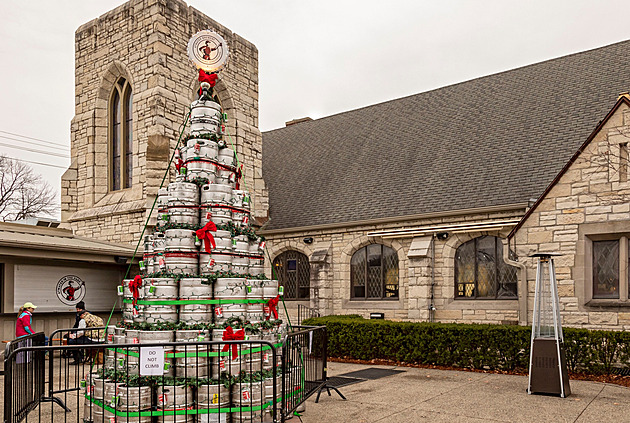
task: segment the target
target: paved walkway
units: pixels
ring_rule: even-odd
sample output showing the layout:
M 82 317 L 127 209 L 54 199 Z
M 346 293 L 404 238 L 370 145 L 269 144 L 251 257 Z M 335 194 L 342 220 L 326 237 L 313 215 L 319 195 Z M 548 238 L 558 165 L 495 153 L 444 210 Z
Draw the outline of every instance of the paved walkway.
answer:
M 319 404 L 315 404 L 315 395 L 306 402 L 306 410 L 302 416 L 302 423 L 412 423 L 428 421 L 435 422 L 554 422 L 630 422 L 630 389 L 616 385 L 571 380 L 572 395 L 564 399 L 556 397 L 526 394 L 527 377 L 519 376 L 387 366 L 373 366 L 339 363 L 329 363 L 329 375 L 333 376 L 373 367 L 403 370 L 404 372 L 374 380 L 370 380 L 339 388 L 348 400 L 344 402 L 334 391 L 330 397 L 324 392 L 321 396 Z M 77 391 L 72 393 L 57 395 L 75 411 L 66 415 L 60 407 L 51 403 L 45 403 L 29 414 L 28 421 L 57 421 L 78 422 L 82 408 L 83 400 Z M 57 382 L 77 379 L 77 367 L 72 365 L 68 374 L 62 374 Z M 299 419 L 295 417 L 289 422 L 299 423 Z M 3 398 L 0 385 L 0 408 Z
M 572 395 L 566 398 L 526 394 L 527 377 L 507 375 L 397 367 L 405 372 L 379 379 L 362 382 L 339 388 L 348 400 L 344 401 L 334 392 L 329 396 L 323 393 L 318 404 L 314 402 L 315 396 L 308 400 L 302 418 L 303 423 L 333 422 L 338 423 L 382 423 L 453 422 L 630 422 L 630 388 L 609 384 L 571 380 Z M 369 366 L 343 363 L 329 363 L 329 375 L 332 376 L 363 369 Z M 298 418 L 292 418 L 291 423 L 299 422 Z M 384 366 L 374 366 L 384 368 L 395 368 Z

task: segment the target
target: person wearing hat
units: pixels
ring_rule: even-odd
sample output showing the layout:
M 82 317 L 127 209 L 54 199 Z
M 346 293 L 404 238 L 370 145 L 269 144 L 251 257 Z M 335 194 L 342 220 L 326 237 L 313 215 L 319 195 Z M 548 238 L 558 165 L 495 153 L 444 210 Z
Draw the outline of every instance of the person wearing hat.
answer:
M 32 313 L 37 307 L 32 302 L 27 302 L 20 308 L 16 325 L 16 336 L 17 338 L 29 335 L 34 333 L 31 325 L 32 321 Z

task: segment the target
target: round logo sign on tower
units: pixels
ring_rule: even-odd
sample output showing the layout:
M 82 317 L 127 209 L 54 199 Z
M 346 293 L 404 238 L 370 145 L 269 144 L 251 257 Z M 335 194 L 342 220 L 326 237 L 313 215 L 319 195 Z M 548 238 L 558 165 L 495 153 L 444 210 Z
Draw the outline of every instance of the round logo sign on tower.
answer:
M 188 44 L 188 55 L 190 59 L 197 68 L 209 72 L 216 72 L 222 69 L 226 64 L 228 56 L 228 47 L 226 42 L 218 33 L 208 30 L 203 30 L 192 36 Z

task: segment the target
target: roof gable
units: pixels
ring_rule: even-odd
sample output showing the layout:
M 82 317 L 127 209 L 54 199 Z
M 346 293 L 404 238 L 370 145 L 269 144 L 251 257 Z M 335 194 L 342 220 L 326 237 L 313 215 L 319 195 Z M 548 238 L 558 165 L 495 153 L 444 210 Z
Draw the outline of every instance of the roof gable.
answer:
M 614 106 L 600 122 L 584 142 L 567 162 L 562 169 L 550 183 L 536 201 L 519 222 L 512 230 L 508 236 L 510 240 L 518 231 L 542 202 L 555 185 L 560 181 L 562 177 L 571 167 L 582 154 L 589 145 L 605 126 L 608 122 L 622 105 L 630 106 L 630 96 L 627 94 L 620 96 Z

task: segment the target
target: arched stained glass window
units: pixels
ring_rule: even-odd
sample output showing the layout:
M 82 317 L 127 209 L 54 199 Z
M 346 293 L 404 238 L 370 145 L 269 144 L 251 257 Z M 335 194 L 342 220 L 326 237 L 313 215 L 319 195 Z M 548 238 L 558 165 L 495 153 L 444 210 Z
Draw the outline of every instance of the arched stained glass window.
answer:
M 396 251 L 389 247 L 379 244 L 371 244 L 356 251 L 351 258 L 351 298 L 356 299 L 397 299 L 399 296 L 399 274 L 398 257 Z
M 455 298 L 508 299 L 517 298 L 517 273 L 516 268 L 507 264 L 503 260 L 503 247 L 500 239 L 493 236 L 483 236 L 469 241 L 459 246 L 455 256 Z
M 133 110 L 132 106 L 133 100 L 132 89 L 129 83 L 123 78 L 119 78 L 112 91 L 110 102 L 109 119 L 109 155 L 110 159 L 109 168 L 109 186 L 112 191 L 128 188 L 132 186 L 133 168 Z
M 274 276 L 279 280 L 279 285 L 284 287 L 284 298 L 296 300 L 309 299 L 310 293 L 310 267 L 309 260 L 307 256 L 297 251 L 289 250 L 276 257 L 273 262 Z

